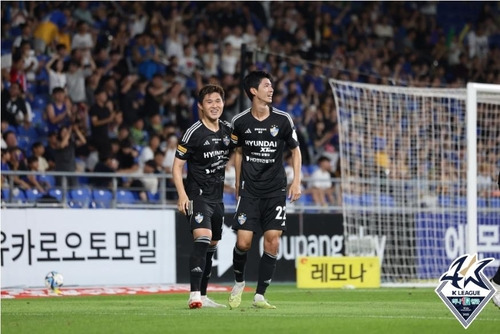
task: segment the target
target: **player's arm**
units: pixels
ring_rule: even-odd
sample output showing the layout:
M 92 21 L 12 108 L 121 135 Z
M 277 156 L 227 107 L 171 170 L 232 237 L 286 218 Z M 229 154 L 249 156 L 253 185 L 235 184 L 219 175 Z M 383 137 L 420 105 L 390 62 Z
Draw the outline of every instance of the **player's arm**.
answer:
M 291 202 L 293 202 L 299 199 L 301 195 L 301 182 L 300 177 L 302 161 L 301 154 L 299 146 L 291 149 L 292 157 L 292 163 L 293 173 L 294 173 L 292 182 L 289 189 L 288 196 Z
M 242 152 L 242 147 L 236 147 L 234 151 L 235 157 L 234 155 L 235 181 L 235 193 L 237 199 L 239 195 L 240 176 L 241 174 Z
M 186 161 L 175 157 L 173 163 L 172 172 L 174 184 L 176 188 L 178 196 L 178 210 L 186 216 L 188 208 L 189 203 L 189 199 L 184 187 L 183 178 L 183 171 Z

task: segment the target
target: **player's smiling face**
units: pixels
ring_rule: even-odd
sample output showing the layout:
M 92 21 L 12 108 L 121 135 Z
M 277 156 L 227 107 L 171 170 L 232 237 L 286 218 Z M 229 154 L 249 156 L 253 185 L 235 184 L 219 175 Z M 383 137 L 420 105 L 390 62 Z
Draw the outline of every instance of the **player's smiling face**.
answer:
M 260 100 L 269 104 L 272 103 L 272 99 L 274 90 L 271 81 L 267 78 L 263 78 L 260 83 L 258 88 L 256 91 L 256 95 L 254 96 L 254 100 L 256 97 L 259 101 Z
M 219 93 L 212 93 L 205 96 L 201 105 L 199 103 L 199 107 L 202 111 L 205 118 L 210 121 L 214 122 L 218 120 L 223 112 L 224 102 L 222 98 Z

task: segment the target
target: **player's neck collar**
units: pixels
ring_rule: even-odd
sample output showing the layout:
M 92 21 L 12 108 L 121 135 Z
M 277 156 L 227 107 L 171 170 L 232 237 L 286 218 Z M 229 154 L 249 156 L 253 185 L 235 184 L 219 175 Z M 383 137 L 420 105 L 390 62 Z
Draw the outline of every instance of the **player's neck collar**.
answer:
M 219 120 L 217 120 L 214 122 L 205 121 L 205 119 L 202 119 L 201 121 L 204 126 L 208 129 L 214 132 L 217 132 L 219 129 Z
M 271 112 L 273 109 L 271 105 L 267 105 L 269 111 L 268 112 L 263 108 L 256 108 L 252 107 L 251 110 L 253 117 L 259 121 L 262 121 L 266 119 L 270 116 Z

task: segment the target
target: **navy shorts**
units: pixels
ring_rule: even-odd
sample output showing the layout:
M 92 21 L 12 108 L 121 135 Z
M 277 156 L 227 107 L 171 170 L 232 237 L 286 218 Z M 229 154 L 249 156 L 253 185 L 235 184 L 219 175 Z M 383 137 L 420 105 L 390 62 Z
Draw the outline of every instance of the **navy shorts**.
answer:
M 280 197 L 264 198 L 239 197 L 234 221 L 232 227 L 235 231 L 240 229 L 252 231 L 256 233 L 259 227 L 263 232 L 270 230 L 277 230 L 286 231 L 286 196 L 278 196 Z
M 217 241 L 221 240 L 222 232 L 222 227 L 224 220 L 224 206 L 222 202 L 220 203 L 207 202 L 202 196 L 198 196 L 193 199 L 193 214 L 187 217 L 190 224 L 191 231 L 198 228 L 206 228 L 212 230 L 212 240 Z

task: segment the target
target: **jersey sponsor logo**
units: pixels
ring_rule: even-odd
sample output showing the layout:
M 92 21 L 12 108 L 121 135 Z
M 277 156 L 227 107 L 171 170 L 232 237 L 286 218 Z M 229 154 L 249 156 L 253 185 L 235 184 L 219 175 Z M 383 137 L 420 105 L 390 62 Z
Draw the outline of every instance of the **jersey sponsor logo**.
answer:
M 246 146 L 257 147 L 277 147 L 277 143 L 276 141 L 258 140 L 245 140 L 245 144 Z
M 179 144 L 177 147 L 177 151 L 178 151 L 183 154 L 187 152 L 187 148 L 186 148 Z
M 226 134 L 223 138 L 223 143 L 225 146 L 229 146 L 230 142 L 230 139 Z
M 275 159 L 268 159 L 258 158 L 246 156 L 246 161 L 250 162 L 259 163 L 267 164 L 271 164 L 275 162 Z
M 245 134 L 250 134 L 253 132 L 248 128 L 245 132 Z
M 195 221 L 199 224 L 203 221 L 204 217 L 202 213 L 198 212 L 194 217 Z
M 204 152 L 204 154 L 203 155 L 205 159 L 209 158 L 218 157 L 219 159 L 221 158 L 220 156 L 228 155 L 229 153 L 229 151 L 227 150 L 218 150 L 214 151 Z
M 237 218 L 238 223 L 241 225 L 242 225 L 246 222 L 247 218 L 247 215 L 244 213 L 240 213 Z
M 272 125 L 270 129 L 270 132 L 273 137 L 276 137 L 279 131 L 279 130 L 278 126 L 274 125 Z
M 269 147 L 268 147 L 261 147 L 260 153 L 273 153 L 277 150 Z
M 262 133 L 267 131 L 267 128 L 255 128 L 254 130 L 258 132 L 259 134 L 263 134 Z
M 210 145 L 210 142 L 207 140 L 206 140 L 203 145 L 205 146 Z

